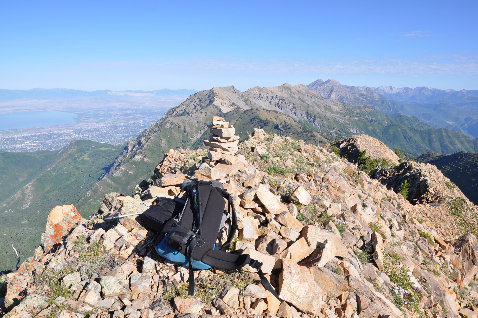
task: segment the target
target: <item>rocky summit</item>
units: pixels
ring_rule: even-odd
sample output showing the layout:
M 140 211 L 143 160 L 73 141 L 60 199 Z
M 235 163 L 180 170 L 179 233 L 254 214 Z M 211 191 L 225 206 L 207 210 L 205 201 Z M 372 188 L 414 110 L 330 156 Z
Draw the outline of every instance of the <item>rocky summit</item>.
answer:
M 138 183 L 133 197 L 112 193 L 105 195 L 99 213 L 88 219 L 81 218 L 73 206 L 56 207 L 50 214 L 46 230 L 42 237 L 42 246 L 14 272 L 0 276 L 0 309 L 5 317 L 207 317 L 211 316 L 250 317 L 478 317 L 478 242 L 476 236 L 476 208 L 455 186 L 437 200 L 422 186 L 424 200 L 407 200 L 409 191 L 418 182 L 450 182 L 440 172 L 412 164 L 408 170 L 396 161 L 386 168 L 391 180 L 407 180 L 408 186 L 395 187 L 386 182 L 387 173 L 367 173 L 356 164 L 331 151 L 333 147 L 319 147 L 289 138 L 270 135 L 258 129 L 245 141 L 238 143 L 234 130 L 224 119 L 215 117 L 211 130 L 212 138 L 204 143 L 211 149 L 185 150 L 170 150 L 148 180 Z M 187 296 L 188 269 L 167 263 L 156 254 L 157 238 L 140 225 L 134 215 L 114 220 L 110 217 L 143 212 L 159 198 L 182 196 L 180 186 L 185 179 L 202 180 L 220 180 L 234 199 L 239 225 L 238 237 L 230 244 L 232 253 L 248 253 L 263 264 L 262 270 L 278 293 L 280 301 L 264 288 L 255 269 L 247 266 L 241 271 L 227 272 L 203 270 L 195 272 L 196 289 L 194 296 Z

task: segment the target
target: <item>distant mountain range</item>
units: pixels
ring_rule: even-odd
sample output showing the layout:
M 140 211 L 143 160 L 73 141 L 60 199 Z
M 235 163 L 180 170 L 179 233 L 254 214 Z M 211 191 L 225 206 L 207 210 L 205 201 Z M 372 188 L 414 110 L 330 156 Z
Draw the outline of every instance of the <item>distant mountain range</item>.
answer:
M 178 106 L 170 109 L 163 117 L 126 145 L 124 149 L 104 144 L 84 142 L 76 142 L 59 152 L 51 153 L 47 152 L 30 154 L 23 159 L 21 154 L 2 155 L 8 159 L 8 180 L 0 184 L 6 192 L 0 195 L 0 212 L 2 218 L 8 221 L 1 224 L 2 230 L 8 229 L 10 240 L 5 240 L 1 246 L 10 260 L 13 252 L 5 245 L 16 237 L 24 237 L 20 247 L 23 255 L 30 255 L 32 246 L 37 246 L 39 233 L 43 230 L 45 217 L 54 204 L 75 204 L 81 213 L 86 216 L 96 212 L 105 193 L 114 192 L 130 194 L 141 180 L 147 179 L 168 150 L 180 147 L 195 148 L 202 146 L 202 140 L 209 138 L 208 125 L 214 115 L 223 116 L 236 127 L 237 134 L 244 140 L 254 128 L 262 128 L 267 132 L 302 139 L 313 144 L 322 144 L 355 134 L 366 134 L 381 140 L 391 148 L 400 150 L 414 156 L 427 152 L 445 154 L 459 151 L 474 152 L 478 151 L 478 140 L 456 131 L 434 128 L 414 117 L 385 114 L 370 106 L 345 104 L 337 100 L 324 98 L 321 94 L 303 85 L 292 86 L 285 84 L 277 87 L 255 87 L 243 92 L 231 86 L 201 91 L 190 96 Z M 370 94 L 363 94 L 363 100 L 369 98 Z M 15 161 L 24 163 L 15 168 Z M 357 95 L 350 93 L 350 99 Z M 35 165 L 28 164 L 37 160 Z M 0 270 L 6 264 L 0 264 Z
M 386 114 L 399 114 L 416 117 L 434 127 L 439 127 L 451 129 L 462 132 L 474 137 L 478 137 L 478 90 L 443 90 L 426 87 L 408 88 L 397 88 L 389 86 L 374 88 L 343 85 L 334 80 L 330 80 L 324 81 L 320 79 L 309 84 L 308 87 L 318 93 L 325 98 L 339 101 L 353 105 L 368 105 Z

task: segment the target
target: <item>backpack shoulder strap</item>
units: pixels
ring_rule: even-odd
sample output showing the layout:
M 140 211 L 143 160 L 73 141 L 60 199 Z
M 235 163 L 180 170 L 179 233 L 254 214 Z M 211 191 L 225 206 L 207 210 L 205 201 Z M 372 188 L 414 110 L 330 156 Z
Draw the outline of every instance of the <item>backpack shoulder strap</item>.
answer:
M 228 235 L 226 241 L 222 244 L 221 249 L 221 250 L 225 251 L 229 249 L 230 249 L 230 245 L 233 239 L 238 228 L 237 221 L 237 216 L 236 212 L 231 195 L 226 191 L 224 189 L 218 188 L 217 187 L 218 192 L 227 200 L 228 204 L 228 210 L 230 214 L 231 212 L 231 226 L 230 226 Z

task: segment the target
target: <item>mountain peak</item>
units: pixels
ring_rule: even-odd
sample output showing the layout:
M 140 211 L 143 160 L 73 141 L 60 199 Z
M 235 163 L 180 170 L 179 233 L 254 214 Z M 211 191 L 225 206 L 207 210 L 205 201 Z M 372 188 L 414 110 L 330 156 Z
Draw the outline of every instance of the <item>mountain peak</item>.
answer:
M 333 79 L 329 79 L 323 83 L 327 85 L 341 86 L 342 84 L 339 82 Z

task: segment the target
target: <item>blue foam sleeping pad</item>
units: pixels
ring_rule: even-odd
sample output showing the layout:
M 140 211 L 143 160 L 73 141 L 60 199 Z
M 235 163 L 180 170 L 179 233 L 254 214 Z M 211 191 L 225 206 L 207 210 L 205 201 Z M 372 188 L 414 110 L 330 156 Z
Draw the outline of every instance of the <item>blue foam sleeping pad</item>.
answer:
M 187 268 L 189 267 L 189 262 L 185 255 L 177 251 L 169 246 L 166 241 L 166 238 L 163 238 L 159 244 L 155 246 L 156 252 L 162 257 L 176 264 L 182 265 Z M 201 270 L 210 269 L 211 266 L 200 261 L 195 260 L 191 260 L 191 264 L 193 269 Z

